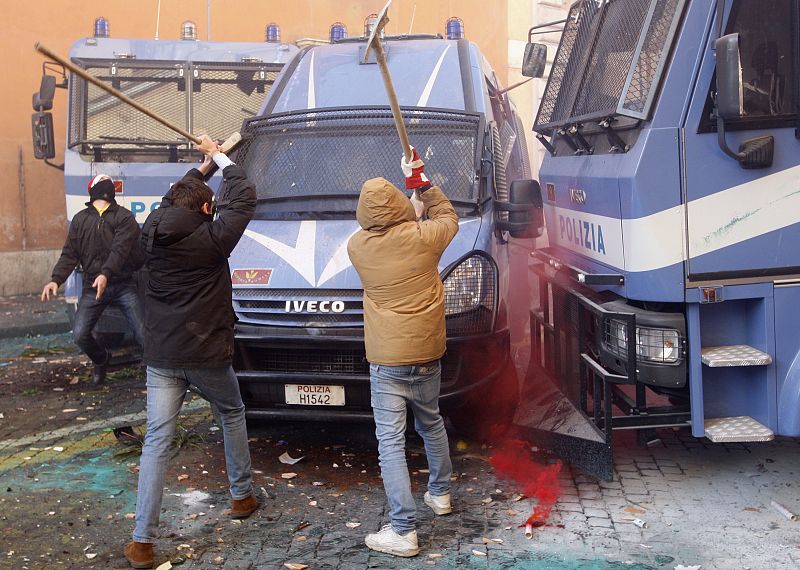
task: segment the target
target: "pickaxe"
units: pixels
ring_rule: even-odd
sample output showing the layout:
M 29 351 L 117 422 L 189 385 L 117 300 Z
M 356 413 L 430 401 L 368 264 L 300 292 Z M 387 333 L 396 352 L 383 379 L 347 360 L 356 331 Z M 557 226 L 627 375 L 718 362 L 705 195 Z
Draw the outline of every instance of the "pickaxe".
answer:
M 122 101 L 196 144 L 200 145 L 201 139 L 178 126 L 173 124 L 158 114 L 146 108 L 130 98 L 103 82 L 97 79 L 82 69 L 54 53 L 37 41 L 34 47 L 37 51 L 68 69 L 73 73 L 106 92 Z M 242 139 L 238 132 L 233 134 L 225 141 L 221 147 L 223 152 L 230 152 Z
M 377 63 L 380 69 L 392 112 L 395 124 L 403 149 L 406 162 L 410 162 L 412 157 L 411 149 L 407 133 L 391 77 L 381 41 L 381 34 L 389 20 L 387 12 L 392 0 L 388 1 L 379 14 L 374 28 L 368 40 L 364 55 L 363 62 L 368 63 L 370 49 L 374 49 Z

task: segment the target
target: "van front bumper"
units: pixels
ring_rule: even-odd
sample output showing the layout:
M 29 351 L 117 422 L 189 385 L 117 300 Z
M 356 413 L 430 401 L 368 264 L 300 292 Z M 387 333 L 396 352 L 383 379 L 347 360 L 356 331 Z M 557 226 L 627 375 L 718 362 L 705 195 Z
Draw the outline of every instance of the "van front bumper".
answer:
M 353 420 L 371 420 L 369 365 L 365 356 L 362 328 L 300 328 L 260 326 L 237 324 L 235 331 L 235 350 L 234 363 L 248 419 L 270 419 L 275 418 L 309 421 Z M 487 335 L 448 339 L 446 353 L 442 359 L 442 374 L 440 403 L 443 413 L 460 408 L 470 392 L 494 380 L 510 358 L 508 330 Z M 345 406 L 310 406 L 286 404 L 285 389 L 286 384 L 344 386 Z

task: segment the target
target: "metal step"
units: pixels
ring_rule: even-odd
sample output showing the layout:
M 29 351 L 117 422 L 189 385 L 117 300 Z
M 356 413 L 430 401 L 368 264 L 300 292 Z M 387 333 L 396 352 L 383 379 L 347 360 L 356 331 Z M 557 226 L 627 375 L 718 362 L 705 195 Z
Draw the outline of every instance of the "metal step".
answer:
M 729 346 L 719 346 L 702 348 L 702 354 L 701 359 L 703 364 L 710 367 L 729 367 L 752 366 L 764 366 L 772 363 L 772 357 L 768 354 L 750 346 L 746 345 L 731 345 Z
M 704 424 L 706 437 L 713 442 L 719 443 L 726 442 L 753 442 L 770 441 L 774 439 L 774 433 L 770 429 L 749 416 L 737 416 L 735 417 L 729 417 L 709 419 L 705 420 Z

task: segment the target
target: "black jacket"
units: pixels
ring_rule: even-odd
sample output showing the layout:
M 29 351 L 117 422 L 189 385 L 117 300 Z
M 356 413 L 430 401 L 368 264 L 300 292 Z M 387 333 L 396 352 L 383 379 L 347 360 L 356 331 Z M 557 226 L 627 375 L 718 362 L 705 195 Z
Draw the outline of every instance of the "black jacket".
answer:
M 150 214 L 142 229 L 142 245 L 145 250 L 148 279 L 145 296 L 145 331 L 144 360 L 147 365 L 162 368 L 215 368 L 230 365 L 233 352 L 233 328 L 235 317 L 232 306 L 232 290 L 228 258 L 241 237 L 255 210 L 256 192 L 240 166 L 230 165 L 223 170 L 228 204 L 213 222 L 205 214 L 173 206 L 171 190 L 165 195 L 159 208 Z M 193 168 L 185 176 L 201 178 L 200 172 Z
M 139 269 L 143 262 L 143 254 L 139 244 L 140 229 L 132 213 L 125 208 L 113 202 L 101 216 L 91 203 L 87 202 L 87 208 L 77 213 L 71 221 L 67 238 L 60 257 L 52 272 L 52 280 L 60 285 L 66 280 L 77 265 L 81 265 L 84 275 L 84 284 L 90 286 L 98 275 L 102 273 L 111 282 L 119 282 L 130 278 L 133 272 Z

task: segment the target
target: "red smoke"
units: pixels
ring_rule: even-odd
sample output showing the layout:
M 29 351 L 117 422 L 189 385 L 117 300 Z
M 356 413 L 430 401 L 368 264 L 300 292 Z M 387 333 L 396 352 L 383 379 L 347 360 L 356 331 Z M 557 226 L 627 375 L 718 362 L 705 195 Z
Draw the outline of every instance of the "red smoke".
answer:
M 500 444 L 489 459 L 496 473 L 499 478 L 511 480 L 518 484 L 523 494 L 528 497 L 537 499 L 537 503 L 533 513 L 526 521 L 534 526 L 542 526 L 546 521 L 560 493 L 559 475 L 561 468 L 560 462 L 548 465 L 543 465 L 534 461 L 530 455 L 528 444 L 522 441 L 512 440 Z

